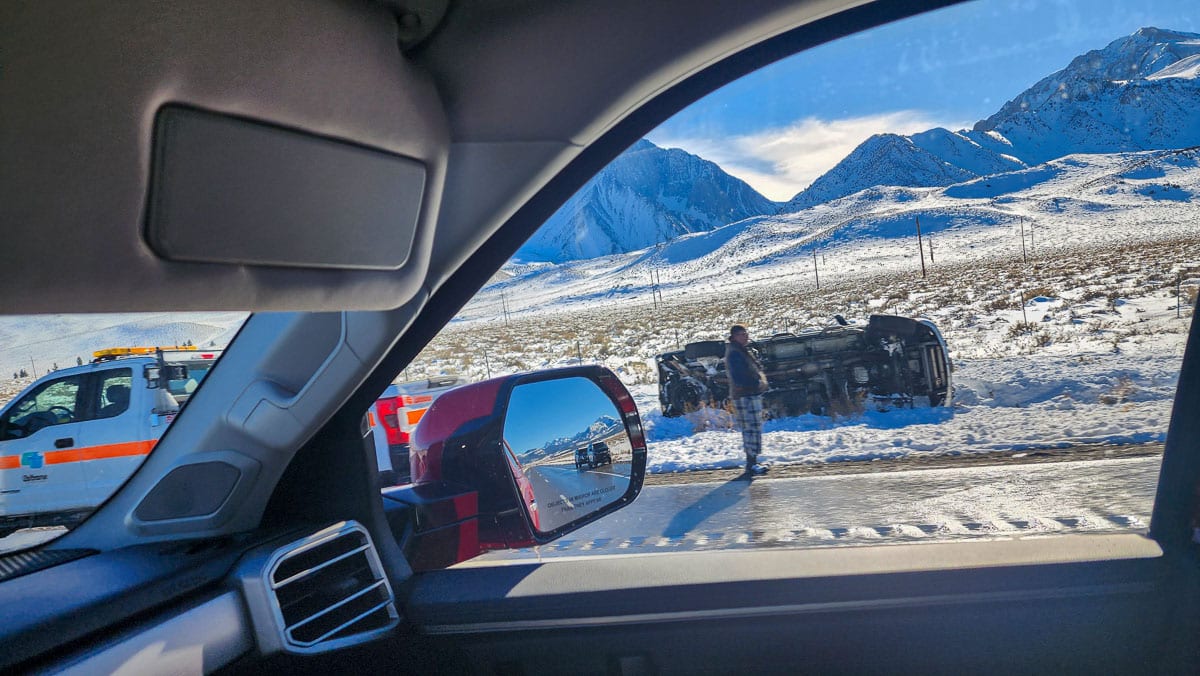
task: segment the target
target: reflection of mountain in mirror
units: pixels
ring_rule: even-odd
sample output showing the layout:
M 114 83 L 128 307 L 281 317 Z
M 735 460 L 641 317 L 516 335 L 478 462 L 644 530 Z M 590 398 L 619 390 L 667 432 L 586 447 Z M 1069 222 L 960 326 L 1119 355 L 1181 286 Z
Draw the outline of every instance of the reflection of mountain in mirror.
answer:
M 582 376 L 520 384 L 513 389 L 504 423 L 504 439 L 512 453 L 513 469 L 525 503 L 540 531 L 549 532 L 580 519 L 621 498 L 628 489 L 631 472 L 632 446 L 616 406 L 596 383 Z

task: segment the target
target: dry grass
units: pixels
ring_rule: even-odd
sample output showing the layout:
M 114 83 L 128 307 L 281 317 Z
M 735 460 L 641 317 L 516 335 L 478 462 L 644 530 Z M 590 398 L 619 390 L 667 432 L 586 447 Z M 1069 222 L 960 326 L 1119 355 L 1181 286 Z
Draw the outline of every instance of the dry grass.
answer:
M 1036 260 L 1024 265 L 1019 257 L 932 267 L 924 280 L 917 274 L 884 273 L 840 278 L 833 272 L 823 274 L 820 292 L 803 282 L 786 281 L 722 293 L 667 294 L 664 306 L 655 311 L 647 298 L 620 298 L 583 308 L 515 316 L 507 325 L 497 319 L 451 324 L 428 345 L 407 371 L 414 378 L 445 372 L 483 375 L 485 353 L 491 374 L 601 361 L 620 371 L 621 377 L 631 384 L 657 382 L 649 361 L 657 354 L 678 349 L 686 342 L 723 339 L 729 324 L 746 323 L 757 336 L 826 324 L 835 313 L 857 320 L 875 312 L 910 316 L 935 315 L 953 351 L 961 331 L 968 335 L 995 322 L 999 313 L 1020 310 L 1020 296 L 1063 298 L 1074 310 L 1079 304 L 1094 303 L 1076 315 L 1080 325 L 1067 332 L 1043 329 L 1032 316 L 1029 327 L 1016 324 L 1008 330 L 1014 345 L 978 345 L 971 356 L 990 357 L 1019 354 L 1092 335 L 1111 342 L 1115 349 L 1137 329 L 1103 318 L 1101 298 L 1111 310 L 1116 299 L 1141 297 L 1163 291 L 1174 292 L 1176 275 L 1200 277 L 1200 265 L 1192 269 L 1180 265 L 1200 242 L 1193 239 L 1106 245 L 1088 249 L 1041 252 Z M 1189 316 L 1199 288 L 1187 285 L 1185 316 Z M 1170 330 L 1186 331 L 1186 321 Z

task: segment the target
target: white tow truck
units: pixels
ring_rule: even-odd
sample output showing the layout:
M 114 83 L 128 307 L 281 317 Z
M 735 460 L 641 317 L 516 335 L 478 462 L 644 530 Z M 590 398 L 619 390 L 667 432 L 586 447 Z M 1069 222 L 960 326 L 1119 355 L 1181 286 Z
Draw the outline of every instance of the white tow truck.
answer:
M 164 347 L 118 347 L 95 352 L 93 362 L 44 374 L 0 410 L 0 537 L 23 528 L 73 524 L 113 494 L 141 464 L 220 355 L 220 350 L 203 350 L 189 346 Z

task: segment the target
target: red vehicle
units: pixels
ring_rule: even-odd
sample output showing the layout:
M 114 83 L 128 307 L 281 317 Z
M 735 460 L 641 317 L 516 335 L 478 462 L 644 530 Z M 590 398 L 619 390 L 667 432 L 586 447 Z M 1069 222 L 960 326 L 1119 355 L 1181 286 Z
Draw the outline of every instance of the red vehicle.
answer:
M 521 464 L 507 441 L 502 440 L 506 458 L 522 497 L 526 503 L 533 526 L 536 530 L 540 525 L 538 515 L 536 497 L 532 486 Z
M 467 383 L 465 379 L 451 375 L 389 385 L 377 400 L 372 412 L 368 416 L 368 422 L 372 426 L 381 485 L 385 486 L 405 483 L 410 479 L 409 448 L 412 433 L 431 405 L 438 397 L 454 388 Z

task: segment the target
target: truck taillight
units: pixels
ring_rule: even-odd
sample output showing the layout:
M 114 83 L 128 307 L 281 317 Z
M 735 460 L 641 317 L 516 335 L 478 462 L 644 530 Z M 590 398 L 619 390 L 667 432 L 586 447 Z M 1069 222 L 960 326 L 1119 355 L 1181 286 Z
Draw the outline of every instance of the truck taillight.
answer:
M 384 427 L 389 445 L 408 443 L 407 434 L 400 430 L 398 414 L 399 400 L 393 396 L 393 398 L 378 399 L 377 406 L 381 421 Z

